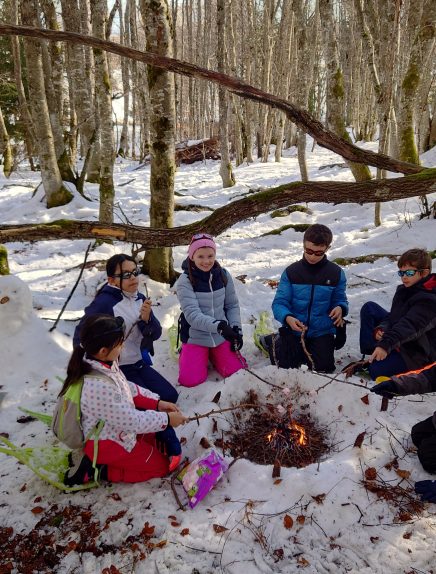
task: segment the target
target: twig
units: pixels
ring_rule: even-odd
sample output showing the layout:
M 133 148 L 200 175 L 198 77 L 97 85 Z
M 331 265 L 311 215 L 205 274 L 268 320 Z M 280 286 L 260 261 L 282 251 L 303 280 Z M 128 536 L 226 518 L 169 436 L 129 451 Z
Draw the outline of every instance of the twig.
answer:
M 70 293 L 63 305 L 61 310 L 53 326 L 49 330 L 50 333 L 55 329 L 62 315 L 66 308 L 68 303 L 72 297 L 79 283 L 85 268 L 86 262 L 92 245 L 93 244 L 89 243 L 85 255 L 84 260 L 81 267 L 78 277 Z
M 197 414 L 193 417 L 188 417 L 186 422 L 197 421 L 199 419 L 208 417 L 212 415 L 219 414 L 225 412 L 232 411 L 245 408 L 252 408 L 256 409 L 261 408 L 261 405 L 249 404 L 240 404 L 240 405 L 217 410 L 212 410 L 207 413 L 199 415 Z
M 255 372 L 248 368 L 246 362 L 242 356 L 239 350 L 236 350 L 235 353 L 242 366 L 243 369 L 259 380 L 267 384 L 268 385 L 278 389 L 283 390 L 283 387 L 274 384 L 261 377 L 255 373 Z
M 175 485 L 175 481 L 177 477 L 189 463 L 189 459 L 186 459 L 183 464 L 181 468 L 176 469 L 172 474 L 170 482 L 171 488 L 177 503 L 179 507 L 182 511 L 186 511 L 185 507 L 184 506 L 181 502 L 176 489 Z
M 379 284 L 386 284 L 386 282 L 381 281 L 372 279 L 368 277 L 361 275 L 359 275 L 355 273 L 353 273 L 353 275 L 359 278 L 365 279 L 371 282 L 373 282 Z
M 306 346 L 305 339 L 305 331 L 304 329 L 301 333 L 301 337 L 300 338 L 302 347 L 305 354 L 306 355 L 311 366 L 312 371 L 316 371 L 315 366 L 312 356 L 309 352 Z
M 339 379 L 335 378 L 342 373 L 337 373 L 334 377 L 330 377 L 329 375 L 323 373 L 319 373 L 315 371 L 314 375 L 315 374 L 316 374 L 321 377 L 327 378 L 330 382 L 318 388 L 316 392 L 327 386 L 331 382 L 339 382 L 348 385 L 354 386 L 363 389 L 369 390 L 367 386 L 355 383 L 350 382 L 346 380 Z

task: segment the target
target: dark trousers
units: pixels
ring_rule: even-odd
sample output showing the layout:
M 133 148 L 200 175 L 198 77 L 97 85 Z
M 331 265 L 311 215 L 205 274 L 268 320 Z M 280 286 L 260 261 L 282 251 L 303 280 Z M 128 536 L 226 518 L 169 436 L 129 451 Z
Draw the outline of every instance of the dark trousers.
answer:
M 418 449 L 418 457 L 424 469 L 428 472 L 434 474 L 436 473 L 436 428 L 433 422 L 433 417 L 430 417 L 422 421 L 413 426 L 411 432 L 411 437 L 413 442 Z
M 371 355 L 378 344 L 374 336 L 374 329 L 380 325 L 385 320 L 388 315 L 387 311 L 375 302 L 370 301 L 364 304 L 361 309 L 360 318 L 360 349 L 363 355 Z M 373 381 L 380 376 L 391 376 L 408 371 L 407 366 L 400 352 L 392 350 L 383 361 L 373 361 L 369 366 L 369 373 Z
M 301 343 L 301 338 L 297 336 L 289 329 L 282 327 L 279 331 L 279 335 L 269 336 L 265 337 L 265 342 L 269 346 L 271 363 L 283 368 L 297 368 L 306 363 L 312 369 L 312 365 L 305 352 Z M 311 356 L 314 364 L 314 371 L 329 373 L 334 372 L 335 368 L 334 358 L 335 338 L 333 334 L 328 334 L 318 337 L 305 339 L 306 349 Z
M 138 361 L 136 364 L 120 365 L 120 368 L 128 380 L 159 395 L 160 399 L 173 403 L 176 403 L 178 398 L 178 393 L 174 387 L 166 379 L 150 366 L 146 365 L 143 361 Z
M 160 451 L 168 456 L 180 455 L 182 450 L 180 442 L 177 436 L 173 427 L 169 426 L 163 431 L 156 432 L 156 443 Z

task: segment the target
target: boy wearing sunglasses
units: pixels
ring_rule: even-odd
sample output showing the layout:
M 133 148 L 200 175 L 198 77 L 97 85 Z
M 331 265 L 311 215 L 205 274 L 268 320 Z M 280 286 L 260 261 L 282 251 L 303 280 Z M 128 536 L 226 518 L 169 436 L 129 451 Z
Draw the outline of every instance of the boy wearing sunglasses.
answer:
M 432 262 L 430 254 L 423 249 L 413 248 L 402 254 L 398 261 L 399 275 L 402 283 L 397 289 L 389 312 L 373 301 L 366 302 L 361 309 L 360 345 L 362 354 L 369 354 L 369 373 L 373 380 L 380 376 L 391 376 L 411 370 L 421 368 L 436 361 L 436 276 L 431 271 Z
M 108 259 L 106 264 L 107 282 L 98 292 L 89 306 L 85 308 L 85 314 L 75 330 L 73 344 L 75 348 L 79 345 L 81 328 L 86 317 L 96 314 L 106 314 L 123 317 L 126 327 L 126 339 L 119 358 L 119 364 L 122 371 L 128 380 L 159 395 L 160 399 L 173 403 L 177 402 L 178 394 L 175 388 L 159 373 L 152 366 L 151 356 L 154 355 L 153 342 L 161 337 L 162 329 L 159 321 L 155 316 L 152 310 L 152 302 L 149 297 L 138 291 L 140 271 L 135 260 L 132 256 L 124 254 L 117 254 Z
M 348 312 L 348 303 L 346 295 L 346 279 L 343 270 L 336 264 L 328 260 L 326 254 L 332 242 L 333 235 L 329 228 L 320 224 L 314 224 L 307 229 L 303 238 L 303 258 L 292 264 L 283 272 L 272 306 L 274 316 L 282 325 L 278 335 L 267 336 L 262 342 L 269 352 L 272 363 L 284 368 L 297 368 L 304 363 L 320 372 L 331 372 L 335 371 L 334 350 L 342 347 L 345 343 L 345 334 L 343 318 Z M 308 360 L 307 351 L 311 356 L 313 363 Z M 342 337 L 337 336 L 340 330 Z M 302 346 L 303 339 L 306 350 Z

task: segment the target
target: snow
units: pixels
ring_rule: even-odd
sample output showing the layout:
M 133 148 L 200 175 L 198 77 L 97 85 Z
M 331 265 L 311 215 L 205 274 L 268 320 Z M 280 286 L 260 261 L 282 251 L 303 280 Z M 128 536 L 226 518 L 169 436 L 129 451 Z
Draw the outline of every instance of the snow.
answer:
M 143 560 L 133 561 L 128 555 L 69 552 L 54 571 L 95 573 L 113 565 L 125 572 L 193 573 L 218 571 L 234 574 L 281 572 L 332 573 L 430 572 L 434 567 L 435 505 L 425 504 L 423 512 L 399 521 L 399 507 L 366 491 L 362 484 L 366 468 L 375 467 L 379 479 L 392 486 L 412 487 L 415 481 L 431 478 L 421 467 L 409 437 L 411 426 L 434 412 L 434 396 L 406 397 L 390 402 L 387 412 L 380 412 L 380 398 L 345 382 L 341 374 L 332 382 L 305 369 L 284 371 L 272 367 L 253 344 L 254 323 L 261 311 L 270 309 L 274 293 L 265 280 L 278 280 L 286 265 L 301 257 L 302 234 L 290 229 L 279 235 L 260 236 L 285 224 L 322 222 L 332 228 L 334 239 L 329 258 L 377 254 L 399 254 L 414 246 L 435 250 L 434 220 L 419 220 L 418 198 L 382 204 L 382 227 L 373 227 L 374 205 L 309 204 L 310 213 L 297 212 L 274 220 L 268 213 L 234 226 L 217 238 L 219 260 L 234 276 L 247 275 L 245 282 L 235 281 L 243 316 L 244 354 L 253 373 L 282 387 L 283 391 L 272 388 L 244 370 L 223 381 L 213 370 L 204 384 L 194 389 L 180 388 L 179 404 L 185 414 L 203 413 L 217 407 L 211 400 L 221 390 L 220 409 L 240 401 L 250 388 L 255 390 L 261 399 L 279 405 L 291 400 L 296 412 L 303 406 L 320 425 L 327 428 L 332 451 L 304 469 L 282 468 L 280 483 L 271 478 L 272 468 L 239 459 L 195 510 L 179 511 L 167 478 L 140 484 L 115 484 L 73 494 L 64 494 L 38 479 L 28 468 L 1 453 L 0 527 L 12 527 L 16 533 L 28 534 L 41 518 L 32 512 L 36 499 L 42 508 L 75 506 L 92 509 L 93 517 L 103 524 L 108 517 L 127 511 L 101 534 L 100 540 L 115 545 L 140 532 L 146 522 L 155 527 L 153 542 L 166 541 L 162 548 L 156 548 Z M 48 332 L 74 285 L 89 241 L 61 241 L 7 244 L 11 276 L 0 277 L 0 308 L 0 392 L 7 392 L 1 404 L 1 429 L 16 445 L 56 444 L 53 436 L 41 422 L 18 423 L 21 407 L 51 413 L 71 350 L 71 340 L 76 322 L 104 279 L 103 266 L 87 269 L 55 331 Z M 218 162 L 211 161 L 178 168 L 176 177 L 177 204 L 197 203 L 214 209 L 254 189 L 268 187 L 300 179 L 295 150 L 287 150 L 282 162 L 245 164 L 235 169 L 236 187 L 221 189 Z M 9 181 L 0 176 L 0 222 L 25 223 L 66 218 L 98 220 L 98 187 L 91 185 L 86 188 L 90 202 L 77 194 L 69 205 L 48 210 L 43 206 L 41 187 L 32 195 L 39 182 L 37 175 L 23 170 Z M 386 257 L 373 262 L 346 266 L 350 307 L 347 345 L 336 354 L 338 367 L 358 357 L 359 309 L 364 302 L 371 299 L 388 308 L 398 282 L 395 263 Z M 136 169 L 134 164 L 123 159 L 116 164 L 117 198 L 116 221 L 124 221 L 123 212 L 133 224 L 149 224 L 149 168 Z M 171 357 L 166 330 L 176 322 L 180 310 L 173 290 L 144 277 L 165 333 L 155 346 L 154 366 L 177 386 L 177 362 Z M 210 417 L 178 428 L 178 435 L 187 438 L 183 454 L 191 460 L 204 453 L 199 440 L 206 436 L 212 444 L 231 424 L 232 418 L 224 414 L 216 417 L 219 432 L 214 434 Z M 341 157 L 308 143 L 309 178 L 329 181 L 353 180 L 348 169 L 319 167 L 343 162 Z M 97 245 L 88 258 L 103 261 L 116 252 L 129 252 L 129 244 Z M 210 213 L 175 212 L 175 226 L 195 221 Z M 180 270 L 187 248 L 174 248 L 175 267 Z M 436 149 L 421 157 L 426 166 L 436 166 Z M 404 479 L 388 464 L 397 456 L 399 469 L 411 473 Z M 352 446 L 361 432 L 366 432 L 361 448 Z M 292 527 L 285 528 L 284 515 L 292 517 Z M 367 385 L 356 376 L 350 382 Z M 214 523 L 227 529 L 216 533 Z M 369 393 L 367 405 L 360 399 Z

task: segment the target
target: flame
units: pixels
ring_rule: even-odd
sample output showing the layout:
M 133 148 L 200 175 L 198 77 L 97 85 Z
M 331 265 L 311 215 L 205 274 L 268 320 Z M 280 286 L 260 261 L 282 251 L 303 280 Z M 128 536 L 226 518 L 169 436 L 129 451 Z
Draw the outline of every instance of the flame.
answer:
M 291 422 L 288 426 L 288 427 L 291 431 L 295 431 L 299 433 L 298 443 L 300 446 L 304 446 L 307 442 L 307 439 L 305 429 L 301 426 L 294 422 Z

